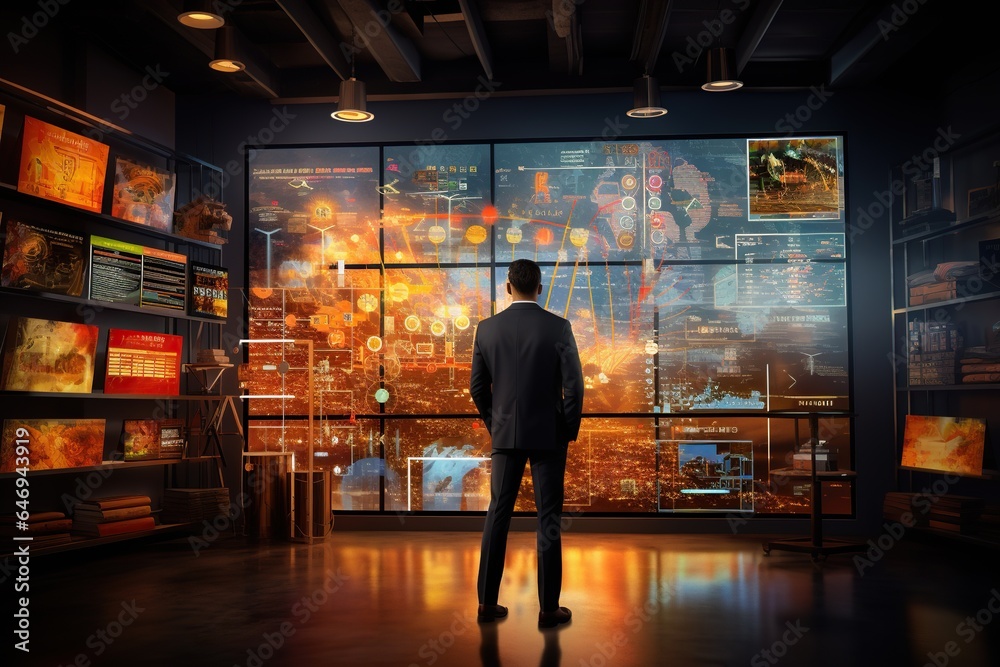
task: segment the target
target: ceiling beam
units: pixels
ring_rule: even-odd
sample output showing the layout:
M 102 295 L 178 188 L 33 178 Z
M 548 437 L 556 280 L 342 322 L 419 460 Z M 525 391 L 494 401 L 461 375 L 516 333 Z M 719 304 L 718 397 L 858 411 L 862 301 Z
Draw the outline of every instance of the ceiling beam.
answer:
M 672 0 L 642 0 L 639 10 L 633 40 L 631 60 L 642 62 L 644 73 L 652 73 L 659 57 L 669 24 L 672 7 Z
M 299 29 L 320 56 L 341 79 L 346 79 L 350 77 L 351 71 L 350 65 L 341 46 L 334 37 L 326 28 L 320 18 L 304 0 L 275 0 L 278 5 Z
M 421 78 L 421 65 L 419 53 L 411 41 L 403 35 L 392 25 L 390 13 L 372 0 L 338 0 L 340 6 L 348 16 L 353 26 L 356 42 L 365 46 L 390 80 L 394 82 L 419 82 Z
M 552 14 L 546 19 L 549 24 L 548 37 L 549 71 L 576 76 L 582 75 L 582 31 L 576 4 L 568 3 L 564 0 L 552 0 Z
M 877 78 L 933 31 L 938 29 L 936 17 L 932 11 L 918 11 L 912 14 L 904 14 L 895 3 L 885 7 L 868 22 L 863 25 L 840 46 L 830 57 L 830 85 L 858 84 Z
M 238 88 L 237 82 L 244 76 L 249 77 L 263 93 L 267 97 L 272 99 L 281 97 L 280 88 L 280 77 L 278 71 L 237 29 L 235 41 L 246 66 L 242 73 L 218 74 Z M 177 21 L 178 10 L 167 0 L 153 0 L 142 4 L 148 11 L 165 25 L 173 30 L 206 57 L 206 68 L 215 55 L 215 31 L 190 28 Z
M 738 42 L 735 53 L 736 59 L 736 71 L 737 75 L 741 74 L 762 40 L 779 9 L 782 4 L 782 0 L 764 0 L 756 5 Z
M 478 7 L 473 0 L 459 0 L 459 5 L 467 27 L 471 41 L 488 80 L 493 81 L 493 67 L 491 49 L 485 31 L 481 15 Z

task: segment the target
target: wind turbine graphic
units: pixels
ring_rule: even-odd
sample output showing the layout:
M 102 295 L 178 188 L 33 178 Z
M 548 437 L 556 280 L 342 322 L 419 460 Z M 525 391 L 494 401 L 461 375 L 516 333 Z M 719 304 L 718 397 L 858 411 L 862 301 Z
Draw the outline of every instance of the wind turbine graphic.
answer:
M 281 230 L 278 228 L 267 231 L 255 228 L 255 231 L 262 233 L 267 237 L 266 264 L 267 278 L 267 287 L 271 288 L 271 262 L 272 254 L 271 235 Z

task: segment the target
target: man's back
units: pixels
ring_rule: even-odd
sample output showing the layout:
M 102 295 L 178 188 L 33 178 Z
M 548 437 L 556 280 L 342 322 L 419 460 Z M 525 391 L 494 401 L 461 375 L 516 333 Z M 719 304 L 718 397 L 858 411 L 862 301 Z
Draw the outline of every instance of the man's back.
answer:
M 481 414 L 486 415 L 494 449 L 521 448 L 545 449 L 559 447 L 576 438 L 579 428 L 583 392 L 582 373 L 570 322 L 531 303 L 518 302 L 480 323 L 476 335 L 470 391 Z

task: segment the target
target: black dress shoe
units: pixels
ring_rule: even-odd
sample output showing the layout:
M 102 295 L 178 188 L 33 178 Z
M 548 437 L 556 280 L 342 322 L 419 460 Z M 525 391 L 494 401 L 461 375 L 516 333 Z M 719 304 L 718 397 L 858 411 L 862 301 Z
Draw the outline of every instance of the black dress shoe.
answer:
M 477 621 L 480 622 L 491 622 L 497 619 L 506 617 L 508 614 L 508 608 L 497 604 L 480 604 L 478 608 Z
M 559 607 L 557 610 L 548 612 L 539 611 L 538 626 L 544 628 L 550 628 L 570 621 L 572 616 L 571 610 L 565 607 Z

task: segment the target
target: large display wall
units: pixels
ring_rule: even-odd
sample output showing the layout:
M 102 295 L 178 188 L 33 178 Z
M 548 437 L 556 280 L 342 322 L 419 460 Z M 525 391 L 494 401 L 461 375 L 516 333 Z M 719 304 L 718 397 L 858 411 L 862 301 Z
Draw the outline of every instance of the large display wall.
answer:
M 720 512 L 794 513 L 808 510 L 809 485 L 775 473 L 795 467 L 794 455 L 808 439 L 804 424 L 789 413 L 820 412 L 826 465 L 852 468 L 850 424 L 850 395 L 843 136 L 784 138 L 708 138 L 258 149 L 250 155 L 247 326 L 249 339 L 313 341 L 311 387 L 305 345 L 251 343 L 241 380 L 250 396 L 250 447 L 296 451 L 297 466 L 306 466 L 309 404 L 314 405 L 314 466 L 332 471 L 334 509 L 396 511 L 484 511 L 489 500 L 489 440 L 467 391 L 476 324 L 507 305 L 504 283 L 508 262 L 526 256 L 543 266 L 542 306 L 572 320 L 586 381 L 585 423 L 568 459 L 566 509 L 595 513 Z M 826 509 L 850 514 L 852 492 L 846 482 L 824 484 Z M 524 485 L 518 509 L 532 509 L 531 482 Z

